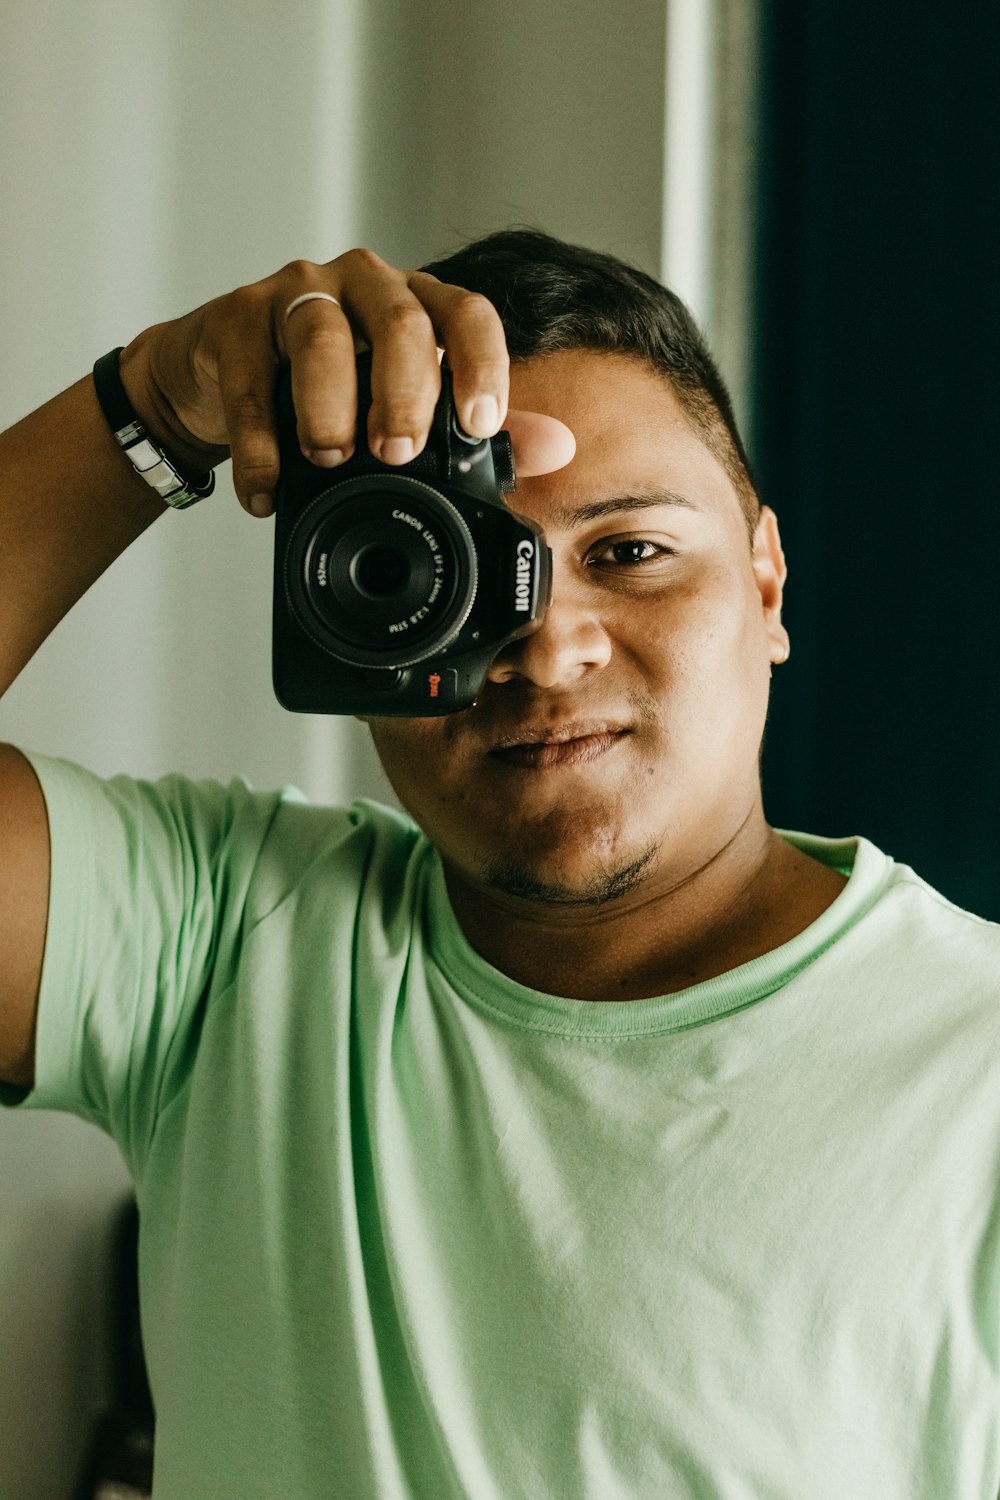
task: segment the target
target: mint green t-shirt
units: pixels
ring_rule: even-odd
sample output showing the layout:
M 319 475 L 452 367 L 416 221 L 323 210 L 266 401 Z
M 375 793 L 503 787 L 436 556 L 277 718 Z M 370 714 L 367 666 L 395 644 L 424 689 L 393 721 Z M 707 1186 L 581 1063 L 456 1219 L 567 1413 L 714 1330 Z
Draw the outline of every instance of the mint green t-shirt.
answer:
M 79 768 L 33 755 L 48 804 L 54 860 L 32 1106 L 67 1110 L 99 1125 L 120 1145 L 139 1201 L 142 1322 L 156 1414 L 155 1500 L 997 1500 L 1000 1477 L 1000 929 L 956 908 L 866 841 L 786 836 L 810 854 L 852 873 L 838 900 L 792 942 L 727 974 L 666 997 L 592 1004 L 538 993 L 508 980 L 471 950 L 451 913 L 438 854 L 412 823 L 373 802 L 342 809 L 185 779 L 101 781 Z

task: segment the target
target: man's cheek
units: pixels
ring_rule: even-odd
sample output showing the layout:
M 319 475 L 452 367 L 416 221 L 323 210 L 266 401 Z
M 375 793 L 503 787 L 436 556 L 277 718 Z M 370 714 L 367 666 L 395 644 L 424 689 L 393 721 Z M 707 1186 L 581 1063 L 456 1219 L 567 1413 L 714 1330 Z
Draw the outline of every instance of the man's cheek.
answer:
M 400 799 L 413 815 L 422 810 L 443 812 L 450 807 L 461 807 L 470 800 L 470 790 L 460 769 L 455 766 L 438 737 L 400 733 L 389 728 L 373 734 L 373 740 L 384 769 Z

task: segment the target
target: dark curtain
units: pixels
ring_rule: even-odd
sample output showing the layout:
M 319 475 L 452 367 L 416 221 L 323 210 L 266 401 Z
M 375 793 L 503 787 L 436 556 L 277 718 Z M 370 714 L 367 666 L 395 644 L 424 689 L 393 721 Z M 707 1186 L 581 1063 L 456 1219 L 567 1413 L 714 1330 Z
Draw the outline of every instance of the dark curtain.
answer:
M 750 445 L 764 500 L 778 512 L 789 563 L 786 615 L 793 645 L 790 663 L 776 670 L 764 759 L 765 808 L 773 825 L 833 835 L 861 833 L 913 867 L 954 902 L 1000 920 L 1000 566 L 1000 489 L 997 448 L 1000 429 L 1000 6 L 990 3 L 939 6 L 880 0 L 762 0 L 759 205 Z

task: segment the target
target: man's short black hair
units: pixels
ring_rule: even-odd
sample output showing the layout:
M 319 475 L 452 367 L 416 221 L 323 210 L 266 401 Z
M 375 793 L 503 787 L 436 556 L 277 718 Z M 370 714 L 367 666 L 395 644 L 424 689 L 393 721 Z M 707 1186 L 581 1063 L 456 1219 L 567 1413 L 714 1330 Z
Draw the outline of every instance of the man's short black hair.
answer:
M 564 242 L 534 228 L 513 228 L 485 236 L 421 268 L 442 280 L 486 296 L 500 314 L 513 361 L 566 350 L 583 349 L 626 354 L 642 360 L 667 378 L 688 420 L 734 484 L 752 538 L 760 508 L 748 458 L 738 431 L 729 394 L 690 311 L 676 294 L 642 271 L 613 256 Z

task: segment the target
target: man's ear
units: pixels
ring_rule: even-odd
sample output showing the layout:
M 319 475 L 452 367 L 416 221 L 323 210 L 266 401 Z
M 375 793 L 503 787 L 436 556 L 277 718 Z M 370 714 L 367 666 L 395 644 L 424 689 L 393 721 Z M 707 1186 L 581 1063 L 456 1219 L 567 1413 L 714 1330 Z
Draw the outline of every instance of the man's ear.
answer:
M 777 664 L 787 660 L 790 650 L 790 640 L 781 619 L 784 586 L 787 576 L 787 569 L 775 513 L 768 506 L 763 506 L 755 529 L 752 556 L 752 566 L 762 605 L 765 628 L 769 644 L 769 654 L 771 662 Z

